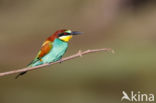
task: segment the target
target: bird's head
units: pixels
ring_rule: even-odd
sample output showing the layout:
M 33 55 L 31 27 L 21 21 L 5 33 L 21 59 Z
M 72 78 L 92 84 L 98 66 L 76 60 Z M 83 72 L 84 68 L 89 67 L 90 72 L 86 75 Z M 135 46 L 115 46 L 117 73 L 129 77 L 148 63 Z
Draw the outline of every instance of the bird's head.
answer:
M 73 35 L 77 35 L 82 33 L 81 32 L 68 30 L 69 29 L 61 29 L 63 30 L 58 30 L 50 37 L 48 38 L 52 41 L 57 38 L 65 42 L 67 42 L 71 39 Z

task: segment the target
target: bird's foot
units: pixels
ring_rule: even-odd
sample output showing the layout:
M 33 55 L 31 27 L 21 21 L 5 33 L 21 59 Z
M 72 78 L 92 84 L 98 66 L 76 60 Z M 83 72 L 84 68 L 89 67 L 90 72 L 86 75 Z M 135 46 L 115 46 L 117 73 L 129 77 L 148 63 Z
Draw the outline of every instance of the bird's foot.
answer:
M 51 65 L 51 62 L 47 62 L 43 64 Z
M 46 64 L 50 65 L 52 63 L 50 62 Z
M 59 63 L 62 63 L 64 61 L 61 59 L 60 58 Z

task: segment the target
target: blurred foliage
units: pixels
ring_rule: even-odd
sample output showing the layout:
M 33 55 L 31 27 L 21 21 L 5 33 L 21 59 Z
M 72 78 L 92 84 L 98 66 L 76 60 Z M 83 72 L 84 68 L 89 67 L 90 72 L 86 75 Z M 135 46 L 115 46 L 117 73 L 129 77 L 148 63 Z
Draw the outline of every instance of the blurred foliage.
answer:
M 1 53 L 0 62 L 0 72 L 8 71 L 25 67 L 33 58 L 36 54 L 42 42 L 49 36 L 58 29 L 66 28 L 73 30 L 78 30 L 84 32 L 83 35 L 74 37 L 71 41 L 66 56 L 71 55 L 80 49 L 83 50 L 89 49 L 109 47 L 113 48 L 116 52 L 113 56 L 111 53 L 97 53 L 84 56 L 80 58 L 58 64 L 38 70 L 30 72 L 17 80 L 14 79 L 15 75 L 11 75 L 0 78 L 0 103 L 43 103 L 43 102 L 50 103 L 54 102 L 61 103 L 120 103 L 123 90 L 127 91 L 140 91 L 146 93 L 156 93 L 155 73 L 156 73 L 155 55 L 156 51 L 155 44 L 156 46 L 156 9 L 155 0 L 97 0 L 99 1 L 91 0 L 70 0 L 66 1 L 58 0 L 0 0 L 0 55 Z

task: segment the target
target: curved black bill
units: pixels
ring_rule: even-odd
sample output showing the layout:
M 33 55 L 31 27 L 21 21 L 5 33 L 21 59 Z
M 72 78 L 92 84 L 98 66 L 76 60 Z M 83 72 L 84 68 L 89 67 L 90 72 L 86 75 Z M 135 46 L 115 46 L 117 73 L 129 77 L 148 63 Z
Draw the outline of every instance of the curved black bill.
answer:
M 77 35 L 82 34 L 82 32 L 76 31 L 72 31 L 71 35 L 72 34 L 73 35 Z

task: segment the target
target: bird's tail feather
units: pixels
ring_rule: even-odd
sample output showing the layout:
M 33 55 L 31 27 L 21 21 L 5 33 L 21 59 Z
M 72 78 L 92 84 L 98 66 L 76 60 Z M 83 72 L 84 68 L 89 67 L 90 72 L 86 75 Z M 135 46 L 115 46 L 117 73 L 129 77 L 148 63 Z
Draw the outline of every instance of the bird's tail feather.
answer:
M 37 62 L 39 60 L 37 59 L 34 60 L 27 65 L 27 67 L 31 67 L 32 65 L 33 64 Z M 22 72 L 18 74 L 15 78 L 16 79 L 21 76 L 27 73 L 27 71 L 23 72 Z
M 21 76 L 25 74 L 27 71 L 23 72 L 22 72 L 18 74 L 15 78 L 16 79 Z

